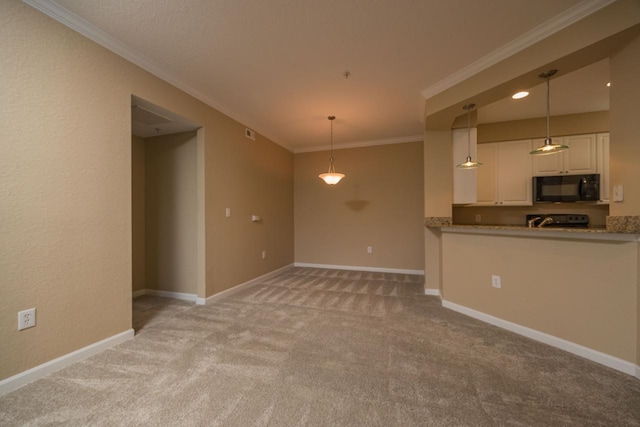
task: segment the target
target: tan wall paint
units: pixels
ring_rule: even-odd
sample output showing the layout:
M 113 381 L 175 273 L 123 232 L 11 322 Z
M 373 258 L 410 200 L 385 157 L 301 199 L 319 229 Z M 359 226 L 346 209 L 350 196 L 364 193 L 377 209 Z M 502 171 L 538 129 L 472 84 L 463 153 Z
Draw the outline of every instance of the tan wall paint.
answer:
M 612 202 L 609 213 L 614 216 L 640 215 L 640 169 L 638 165 L 640 158 L 640 120 L 638 120 L 638 100 L 640 96 L 640 86 L 637 79 L 640 74 L 640 35 L 623 47 L 611 57 L 610 66 L 610 72 L 612 84 L 610 94 L 611 122 L 610 153 L 611 185 L 624 185 L 624 202 Z M 640 266 L 636 275 L 636 285 L 639 290 L 637 298 L 636 331 L 636 365 L 640 366 Z
M 424 204 L 424 217 L 450 217 L 453 200 L 452 193 L 453 189 L 452 170 L 452 158 L 453 152 L 451 131 L 426 131 L 424 137 L 424 187 L 425 191 Z
M 640 126 L 638 101 L 640 97 L 640 85 L 637 80 L 640 75 L 640 35 L 612 56 L 610 62 L 610 73 L 612 85 L 610 91 L 611 128 L 610 137 L 610 153 L 611 185 L 624 185 L 624 202 L 611 202 L 610 214 L 615 216 L 630 215 L 640 215 L 640 169 L 637 165 L 640 161 Z
M 542 117 L 538 118 L 494 123 L 478 124 L 478 143 L 518 140 L 525 139 L 542 138 L 546 137 L 546 118 Z M 610 127 L 609 122 L 609 111 L 602 111 L 588 113 L 553 116 L 550 119 L 550 132 L 552 137 L 559 136 L 608 132 Z
M 339 150 L 334 152 L 335 164 L 338 171 L 346 174 L 346 178 L 334 187 L 330 187 L 317 177 L 328 169 L 329 151 L 295 154 L 295 262 L 337 265 L 423 270 L 423 187 L 422 142 L 409 143 Z M 367 254 L 366 247 L 373 246 L 373 253 Z
M 146 288 L 158 290 L 197 294 L 197 190 L 196 173 L 197 157 L 196 132 L 189 132 L 146 139 L 146 177 L 145 181 L 146 215 L 146 243 Z
M 453 183 L 451 170 L 453 152 L 451 131 L 425 131 L 423 155 L 424 167 L 424 217 L 452 217 Z M 441 290 L 441 259 L 440 230 L 427 228 L 424 233 L 425 257 L 424 261 L 425 271 L 425 289 L 436 290 Z
M 638 253 L 637 242 L 610 242 L 461 234 L 444 232 L 443 237 L 443 294 L 445 300 L 594 349 L 630 362 L 635 362 L 636 342 L 636 317 Z M 502 289 L 496 289 L 491 286 L 491 275 L 501 275 Z
M 146 256 L 145 255 L 145 143 L 144 139 L 136 136 L 132 136 L 132 244 L 132 291 L 137 291 L 145 289 L 146 284 L 145 263 Z
M 0 2 L 0 29 L 2 65 L 0 116 L 0 193 L 3 197 L 1 229 L 3 243 L 0 247 L 0 343 L 0 380 L 131 328 L 132 254 L 132 162 L 130 102 L 132 93 L 205 127 L 206 295 L 213 294 L 293 262 L 293 154 L 259 135 L 254 142 L 244 137 L 244 126 L 20 2 Z M 17 332 L 16 312 L 32 307 L 37 308 L 37 327 Z M 266 219 L 259 230 L 247 219 L 254 208 Z M 262 262 L 258 251 L 268 244 L 268 259 Z M 235 210 L 231 221 L 224 217 L 225 206 Z

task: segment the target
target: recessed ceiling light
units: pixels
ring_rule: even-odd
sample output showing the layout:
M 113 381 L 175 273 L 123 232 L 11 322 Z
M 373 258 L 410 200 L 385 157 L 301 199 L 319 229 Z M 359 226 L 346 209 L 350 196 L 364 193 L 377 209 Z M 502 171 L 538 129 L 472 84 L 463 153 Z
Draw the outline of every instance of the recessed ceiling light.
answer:
M 611 82 L 607 82 L 606 86 L 609 87 L 611 86 Z
M 518 92 L 513 95 L 512 96 L 513 99 L 520 99 L 525 97 L 529 95 L 529 92 L 525 91 L 522 91 Z

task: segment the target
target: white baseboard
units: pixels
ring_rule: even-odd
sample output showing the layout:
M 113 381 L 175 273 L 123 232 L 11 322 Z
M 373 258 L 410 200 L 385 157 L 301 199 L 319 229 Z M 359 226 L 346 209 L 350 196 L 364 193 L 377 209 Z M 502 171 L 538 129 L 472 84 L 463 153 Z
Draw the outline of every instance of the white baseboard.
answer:
M 636 370 L 635 374 L 636 378 L 640 380 L 640 366 L 638 365 L 635 366 Z
M 155 296 L 183 300 L 191 302 L 197 302 L 198 298 L 196 294 L 167 291 L 151 289 L 142 289 L 144 290 L 139 290 L 132 293 L 132 297 L 135 298 L 145 295 Z
M 581 345 L 514 323 L 459 305 L 445 300 L 442 300 L 442 306 L 474 318 L 535 340 L 574 354 L 603 365 L 631 375 L 637 374 L 637 367 L 632 363 Z
M 261 281 L 271 277 L 293 266 L 293 264 L 290 264 L 272 271 L 261 276 L 255 278 L 243 283 L 237 285 L 229 289 L 220 292 L 210 296 L 205 299 L 202 303 L 198 302 L 197 303 L 202 305 L 210 303 L 217 300 L 231 295 L 245 288 L 258 283 Z
M 439 289 L 425 289 L 425 295 L 431 296 L 435 296 L 440 297 L 440 293 Z
M 133 291 L 132 294 L 132 298 L 136 298 L 145 295 L 147 290 L 145 289 L 140 289 L 142 290 Z
M 133 338 L 134 334 L 134 329 L 128 330 L 92 344 L 35 367 L 0 381 L 0 397 L 20 387 L 81 360 L 101 352 L 111 347 Z
M 397 269 L 357 266 L 331 265 L 322 264 L 306 263 L 299 263 L 297 262 L 293 264 L 296 267 L 307 267 L 311 268 L 332 269 L 342 270 L 357 271 L 375 272 L 386 273 L 405 274 L 418 275 L 424 275 L 424 270 Z

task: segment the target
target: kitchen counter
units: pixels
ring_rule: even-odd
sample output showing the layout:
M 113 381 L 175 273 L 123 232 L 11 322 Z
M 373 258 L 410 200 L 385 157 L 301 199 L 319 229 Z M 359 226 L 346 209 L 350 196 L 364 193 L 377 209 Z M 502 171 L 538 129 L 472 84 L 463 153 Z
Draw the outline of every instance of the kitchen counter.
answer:
M 525 226 L 509 225 L 444 225 L 437 227 L 443 232 L 454 233 L 503 235 L 525 237 L 549 237 L 554 238 L 596 240 L 625 241 L 638 241 L 640 236 L 636 234 L 610 233 L 604 227 L 578 228 L 571 227 L 565 228 L 556 227 L 530 228 Z

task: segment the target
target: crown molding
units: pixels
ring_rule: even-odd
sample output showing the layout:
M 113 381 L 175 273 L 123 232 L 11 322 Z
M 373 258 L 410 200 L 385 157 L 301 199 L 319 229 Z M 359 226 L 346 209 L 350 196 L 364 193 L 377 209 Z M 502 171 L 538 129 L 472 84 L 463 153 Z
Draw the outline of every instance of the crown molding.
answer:
M 235 120 L 245 125 L 249 123 L 243 115 L 220 104 L 185 82 L 164 70 L 144 55 L 132 49 L 112 36 L 106 33 L 63 7 L 53 0 L 21 0 L 25 3 L 55 20 L 111 51 L 117 55 L 136 65 L 155 76 L 168 83 Z M 291 148 L 277 142 L 277 139 L 260 130 L 253 126 L 248 127 L 291 152 Z
M 398 137 L 373 140 L 357 141 L 338 144 L 334 144 L 334 150 L 375 146 L 396 144 L 414 142 L 423 141 L 424 137 L 423 135 L 414 135 L 412 136 Z M 321 145 L 323 146 L 301 147 L 294 148 L 293 153 L 297 154 L 298 153 L 325 151 L 330 150 L 330 145 Z
M 494 51 L 421 91 L 422 96 L 427 99 L 444 91 L 482 71 L 525 49 L 607 6 L 617 0 L 584 0 L 575 6 L 549 20 Z

